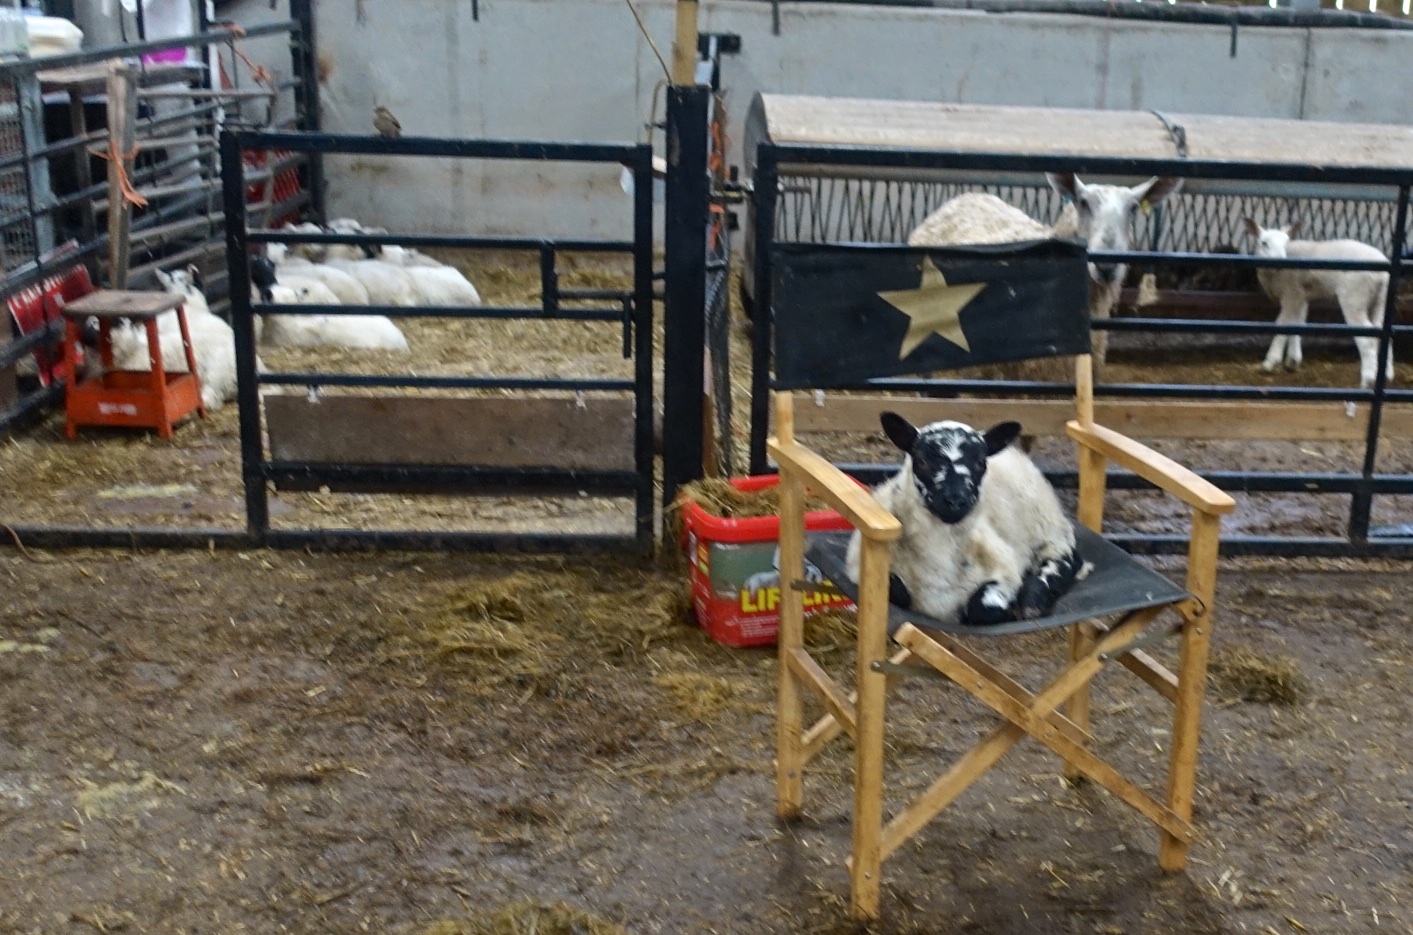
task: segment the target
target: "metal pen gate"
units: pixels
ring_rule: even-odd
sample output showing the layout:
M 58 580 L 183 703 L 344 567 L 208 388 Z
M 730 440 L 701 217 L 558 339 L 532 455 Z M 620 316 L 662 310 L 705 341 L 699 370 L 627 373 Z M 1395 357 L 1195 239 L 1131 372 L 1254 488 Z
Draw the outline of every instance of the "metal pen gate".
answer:
M 242 461 L 248 535 L 255 543 L 276 546 L 502 549 L 651 549 L 653 540 L 652 363 L 652 173 L 650 146 L 239 132 L 221 136 L 227 222 L 227 245 L 239 384 Z M 631 240 L 583 240 L 430 235 L 309 234 L 247 229 L 241 170 L 243 151 L 269 149 L 308 153 L 585 163 L 627 166 L 635 178 Z M 634 362 L 632 379 L 257 372 L 254 316 L 322 314 L 582 322 L 585 327 L 619 326 L 624 333 L 623 354 Z M 251 245 L 309 243 L 522 251 L 538 253 L 541 283 L 540 307 L 441 306 L 419 307 L 281 305 L 252 302 L 250 284 Z M 595 495 L 633 497 L 634 522 L 632 535 L 270 528 L 270 485 L 278 489 L 373 493 Z M 556 260 L 564 251 L 629 255 L 633 261 L 630 290 L 560 288 Z M 502 396 L 317 396 L 324 388 L 497 392 Z M 546 437 L 553 422 L 557 452 L 537 451 L 531 434 L 507 437 L 492 430 L 518 418 Z M 262 388 L 284 385 L 308 388 L 310 396 L 260 393 Z M 461 431 L 473 423 L 482 429 L 474 437 Z
M 750 466 L 752 474 L 773 470 L 766 457 L 773 348 L 770 309 L 773 246 L 779 243 L 828 242 L 832 231 L 879 224 L 901 231 L 918 210 L 890 178 L 918 173 L 949 172 L 1008 178 L 1057 170 L 1104 176 L 1178 175 L 1188 179 L 1231 182 L 1254 188 L 1274 184 L 1323 190 L 1343 186 L 1360 193 L 1382 188 L 1384 222 L 1394 260 L 1388 263 L 1294 259 L 1276 260 L 1222 253 L 1173 252 L 1092 253 L 1094 261 L 1162 266 L 1199 263 L 1226 268 L 1305 268 L 1388 271 L 1390 280 L 1383 324 L 1379 328 L 1321 324 L 1283 325 L 1262 322 L 1135 318 L 1096 321 L 1094 328 L 1113 331 L 1377 336 L 1380 361 L 1397 335 L 1413 335 L 1413 324 L 1397 323 L 1398 279 L 1413 263 L 1405 256 L 1409 199 L 1413 170 L 1217 160 L 1035 155 L 1000 152 L 917 150 L 839 145 L 761 142 L 755 152 L 751 239 L 754 317 Z M 1346 537 L 1225 536 L 1222 549 L 1229 554 L 1352 556 L 1413 556 L 1413 539 L 1407 528 L 1380 529 L 1370 525 L 1374 497 L 1413 494 L 1413 474 L 1378 470 L 1380 429 L 1407 426 L 1407 410 L 1395 411 L 1390 405 L 1413 403 L 1413 390 L 1389 388 L 1381 366 L 1371 389 L 1354 388 L 1099 384 L 1095 396 L 1145 406 L 1150 401 L 1231 401 L 1235 406 L 1335 402 L 1367 405 L 1367 420 L 1357 440 L 1363 449 L 1359 471 L 1325 472 L 1214 470 L 1197 472 L 1227 491 L 1249 493 L 1348 494 L 1351 503 Z M 974 395 L 994 405 L 1026 404 L 1042 414 L 1045 400 L 987 400 L 988 395 L 1042 397 L 1072 393 L 1072 385 L 1031 382 L 894 378 L 869 381 L 846 391 L 923 393 L 934 396 Z M 804 217 L 788 203 L 812 186 L 819 192 L 835 185 L 851 195 L 839 201 L 840 211 Z M 1185 538 L 1157 534 L 1119 533 L 1112 538 L 1134 551 L 1169 552 L 1185 547 Z M 880 480 L 895 468 L 878 464 L 843 464 L 843 468 L 866 482 Z M 1110 474 L 1111 488 L 1144 489 L 1147 483 L 1132 474 Z M 1058 487 L 1074 487 L 1074 470 L 1048 472 Z M 857 195 L 871 184 L 882 199 L 861 204 Z M 808 416 L 808 402 L 797 402 L 797 430 L 802 408 Z

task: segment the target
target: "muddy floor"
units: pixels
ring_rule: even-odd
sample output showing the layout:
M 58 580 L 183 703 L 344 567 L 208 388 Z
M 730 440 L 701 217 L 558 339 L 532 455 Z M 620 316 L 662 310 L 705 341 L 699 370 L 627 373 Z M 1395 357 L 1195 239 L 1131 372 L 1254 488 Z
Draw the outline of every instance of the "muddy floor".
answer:
M 850 748 L 841 740 L 808 773 L 806 818 L 787 827 L 775 821 L 771 767 L 774 654 L 717 646 L 687 616 L 680 570 L 637 559 L 122 551 L 53 553 L 0 549 L 0 932 L 383 932 L 434 935 L 487 931 L 483 917 L 519 900 L 564 904 L 635 933 L 846 933 Z M 1103 791 L 1062 783 L 1054 757 L 1025 743 L 886 865 L 884 933 L 1163 933 L 1372 933 L 1413 931 L 1413 758 L 1408 745 L 1412 581 L 1402 563 L 1224 562 L 1195 821 L 1202 835 L 1184 875 L 1158 872 L 1154 830 Z M 0 447 L 0 522 L 241 526 L 237 416 L 230 406 L 164 445 L 145 436 L 97 433 L 66 443 L 55 418 Z M 272 520 L 288 527 L 526 528 L 529 510 L 550 528 L 598 531 L 626 519 L 622 504 L 276 494 Z M 410 368 L 420 373 L 625 373 L 615 327 L 588 338 L 542 324 L 474 333 L 414 322 Z M 890 705 L 888 787 L 892 807 L 921 789 L 994 723 L 975 703 L 928 679 L 906 683 Z M 1353 348 L 1309 341 L 1301 373 L 1261 374 L 1259 346 L 1208 346 L 1197 363 L 1166 348 L 1115 343 L 1116 379 L 1347 386 L 1356 378 Z M 1095 750 L 1153 784 L 1169 751 L 1163 703 L 1123 671 L 1098 683 Z M 1166 449 L 1197 467 L 1356 471 L 1363 450 L 1334 443 L 1198 444 Z M 1227 529 L 1254 534 L 1343 535 L 1345 498 L 1245 497 Z M 988 647 L 1035 686 L 1058 664 L 1062 640 L 1055 634 Z M 1167 533 L 1185 518 L 1154 497 L 1120 494 L 1108 515 L 1114 528 Z M 524 277 L 494 266 L 471 270 L 488 301 L 531 301 Z M 843 674 L 852 664 L 847 622 L 811 627 L 815 653 Z M 748 347 L 739 321 L 733 339 L 737 455 L 744 451 Z M 1380 469 L 1413 471 L 1413 446 L 1386 438 Z M 351 354 L 331 368 L 391 372 L 410 365 Z M 1413 522 L 1413 503 L 1377 501 L 1375 522 Z M 580 265 L 566 270 L 567 283 L 598 287 L 617 273 Z M 886 455 L 879 439 L 847 438 L 834 453 Z M 1045 465 L 1067 465 L 1065 447 L 1043 441 L 1035 455 Z M 300 370 L 311 360 L 289 353 L 266 364 Z M 551 931 L 597 935 L 578 923 Z
M 0 932 L 460 932 L 459 922 L 515 901 L 564 902 L 640 933 L 846 933 L 849 745 L 842 740 L 808 773 L 806 819 L 785 827 L 774 819 L 771 768 L 772 653 L 723 648 L 682 618 L 677 575 L 634 562 L 378 554 L 73 552 L 61 555 L 4 551 L 0 567 Z M 1203 741 L 1196 821 L 1202 835 L 1184 875 L 1158 872 L 1153 829 L 1104 792 L 1061 782 L 1054 758 L 1025 743 L 886 865 L 884 933 L 1381 933 L 1413 930 L 1413 758 L 1408 747 L 1412 581 L 1401 566 L 1246 564 L 1223 567 L 1213 680 Z M 919 790 L 993 723 L 977 706 L 932 680 L 911 680 L 890 704 L 888 801 Z M 1101 680 L 1096 696 L 1097 751 L 1140 776 L 1157 776 L 1169 737 L 1158 699 L 1122 670 Z M 1062 653 L 1059 635 L 988 647 L 1036 682 Z M 1238 651 L 1285 666 L 1290 692 L 1274 696 L 1220 665 Z M 820 659 L 847 672 L 847 630 L 835 627 L 811 637 Z

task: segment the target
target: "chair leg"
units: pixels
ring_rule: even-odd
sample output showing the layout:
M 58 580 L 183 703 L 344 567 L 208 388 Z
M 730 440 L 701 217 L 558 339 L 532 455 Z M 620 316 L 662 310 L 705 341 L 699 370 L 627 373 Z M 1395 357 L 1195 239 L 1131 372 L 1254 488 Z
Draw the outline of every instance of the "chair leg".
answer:
M 1220 517 L 1195 511 L 1188 563 L 1188 590 L 1203 603 L 1200 611 L 1185 616 L 1179 657 L 1178 686 L 1173 725 L 1169 773 L 1168 806 L 1185 821 L 1191 820 L 1196 778 L 1196 768 L 1211 630 Z M 1189 845 L 1164 832 L 1161 836 L 1159 862 L 1163 870 L 1174 872 L 1185 868 Z
M 882 784 L 884 737 L 884 706 L 887 687 L 887 675 L 874 669 L 873 663 L 885 661 L 887 644 L 888 573 L 890 556 L 888 543 L 863 539 L 861 554 L 858 609 L 857 690 L 855 753 L 855 777 L 851 875 L 851 915 L 860 920 L 877 919 L 880 907 L 882 814 Z
M 779 571 L 780 587 L 777 676 L 778 683 L 776 757 L 777 813 L 782 820 L 797 818 L 802 810 L 804 757 L 802 736 L 804 712 L 799 683 L 786 661 L 790 654 L 803 646 L 803 595 L 789 586 L 791 582 L 804 579 L 803 557 L 804 519 L 803 513 L 804 493 L 803 484 L 793 471 L 782 469 L 779 483 L 780 515 L 779 545 L 780 551 Z
M 1078 518 L 1083 525 L 1095 532 L 1102 532 L 1107 463 L 1104 455 L 1082 446 L 1079 452 L 1079 479 Z M 1083 731 L 1090 730 L 1091 687 L 1086 684 L 1067 703 L 1067 713 L 1071 721 Z M 1084 657 L 1094 646 L 1094 630 L 1086 623 L 1072 625 L 1070 632 L 1070 658 L 1071 664 Z M 1073 783 L 1082 780 L 1082 773 L 1067 761 L 1064 772 L 1066 779 Z

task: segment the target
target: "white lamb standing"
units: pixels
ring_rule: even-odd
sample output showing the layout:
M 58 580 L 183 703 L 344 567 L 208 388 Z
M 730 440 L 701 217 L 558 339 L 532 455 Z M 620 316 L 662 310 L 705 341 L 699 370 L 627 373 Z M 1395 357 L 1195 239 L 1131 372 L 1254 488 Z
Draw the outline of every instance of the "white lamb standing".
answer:
M 204 294 L 196 284 L 197 275 L 191 267 L 168 274 L 159 270 L 156 275 L 164 290 L 184 296 L 184 308 L 204 406 L 207 411 L 216 411 L 236 396 L 236 363 L 233 331 L 228 324 L 211 313 Z M 113 368 L 121 370 L 149 371 L 151 367 L 145 327 L 123 323 L 112 328 Z M 170 373 L 187 373 L 188 368 L 176 312 L 172 311 L 158 316 L 158 332 L 164 371 Z
M 1070 585 L 1086 573 L 1076 552 L 1074 531 L 1049 483 L 1028 457 L 1011 444 L 1022 432 L 1019 423 L 1003 422 L 982 433 L 958 421 L 938 421 L 918 429 L 896 413 L 883 412 L 880 419 L 886 436 L 907 455 L 898 473 L 874 489 L 875 499 L 901 521 L 902 533 L 891 549 L 890 602 L 945 621 L 982 625 L 1043 616 Z M 855 582 L 859 577 L 861 535 L 855 531 L 847 552 L 847 572 Z
M 1050 186 L 1058 193 L 1071 199 L 1054 225 L 1047 227 L 993 195 L 966 192 L 944 203 L 909 234 L 908 243 L 914 246 L 934 246 L 1007 243 L 1051 238 L 1084 240 L 1089 251 L 1130 251 L 1135 221 L 1139 211 L 1179 192 L 1183 181 L 1177 177 L 1155 177 L 1134 187 L 1083 183 L 1074 173 L 1046 173 Z M 1090 318 L 1107 319 L 1111 315 L 1127 272 L 1126 264 L 1090 264 Z M 1037 361 L 1031 367 L 1011 365 L 1012 371 L 1053 378 L 1058 363 Z M 1107 332 L 1099 331 L 1092 336 L 1092 355 L 1096 366 L 1104 363 L 1107 347 Z M 1058 379 L 1070 378 L 1059 372 Z
M 1379 327 L 1383 323 L 1389 278 L 1387 272 L 1301 269 L 1259 269 L 1257 278 L 1266 294 L 1280 305 L 1277 324 L 1304 324 L 1307 319 L 1309 301 L 1313 298 L 1334 298 L 1347 324 L 1362 327 Z M 1257 242 L 1255 255 L 1265 257 L 1387 262 L 1389 258 L 1375 247 L 1350 239 L 1323 241 L 1293 240 L 1300 226 L 1298 221 L 1279 229 L 1265 229 L 1247 217 L 1244 221 L 1245 228 Z M 1283 360 L 1287 369 L 1297 369 L 1303 361 L 1300 335 L 1275 335 L 1262 365 L 1264 371 L 1271 372 Z M 1379 337 L 1354 337 L 1360 358 L 1360 386 L 1365 389 L 1372 387 L 1376 377 Z M 1385 379 L 1393 380 L 1394 366 L 1391 345 L 1385 361 Z

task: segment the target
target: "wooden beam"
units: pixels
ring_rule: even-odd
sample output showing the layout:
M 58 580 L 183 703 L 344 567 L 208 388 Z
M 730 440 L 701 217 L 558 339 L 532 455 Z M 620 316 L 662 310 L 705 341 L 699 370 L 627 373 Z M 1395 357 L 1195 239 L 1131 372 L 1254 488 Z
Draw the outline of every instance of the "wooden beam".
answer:
M 794 648 L 784 659 L 794 675 L 814 688 L 838 724 L 852 737 L 855 733 L 856 717 L 855 706 L 835 682 L 803 648 Z
M 1094 422 L 1134 438 L 1232 440 L 1365 441 L 1370 407 L 1360 403 L 1353 417 L 1347 415 L 1344 403 L 1174 401 L 1099 399 L 1094 402 Z M 1074 401 L 1029 399 L 931 399 L 861 394 L 857 395 L 796 393 L 795 398 L 796 432 L 879 432 L 878 412 L 890 408 L 918 425 L 946 418 L 984 427 L 1012 418 L 1021 422 L 1028 436 L 1064 436 L 1066 422 L 1076 416 Z M 1413 436 L 1413 409 L 1385 406 L 1380 431 L 1385 438 Z
M 126 289 L 130 252 L 131 206 L 123 196 L 123 179 L 129 167 L 128 153 L 133 150 L 135 131 L 137 68 L 118 59 L 109 62 L 107 85 L 107 116 L 110 133 L 116 135 L 116 145 L 110 148 L 108 163 L 108 180 L 109 288 Z
M 552 467 L 570 470 L 633 470 L 633 402 L 630 398 L 530 399 L 387 396 L 325 396 L 313 403 L 304 396 L 273 394 L 263 397 L 273 461 L 387 465 L 410 464 L 492 467 Z
M 698 0 L 677 0 L 675 30 L 672 65 L 672 83 L 676 86 L 690 86 L 695 84 L 695 70 L 697 58 L 698 28 Z

